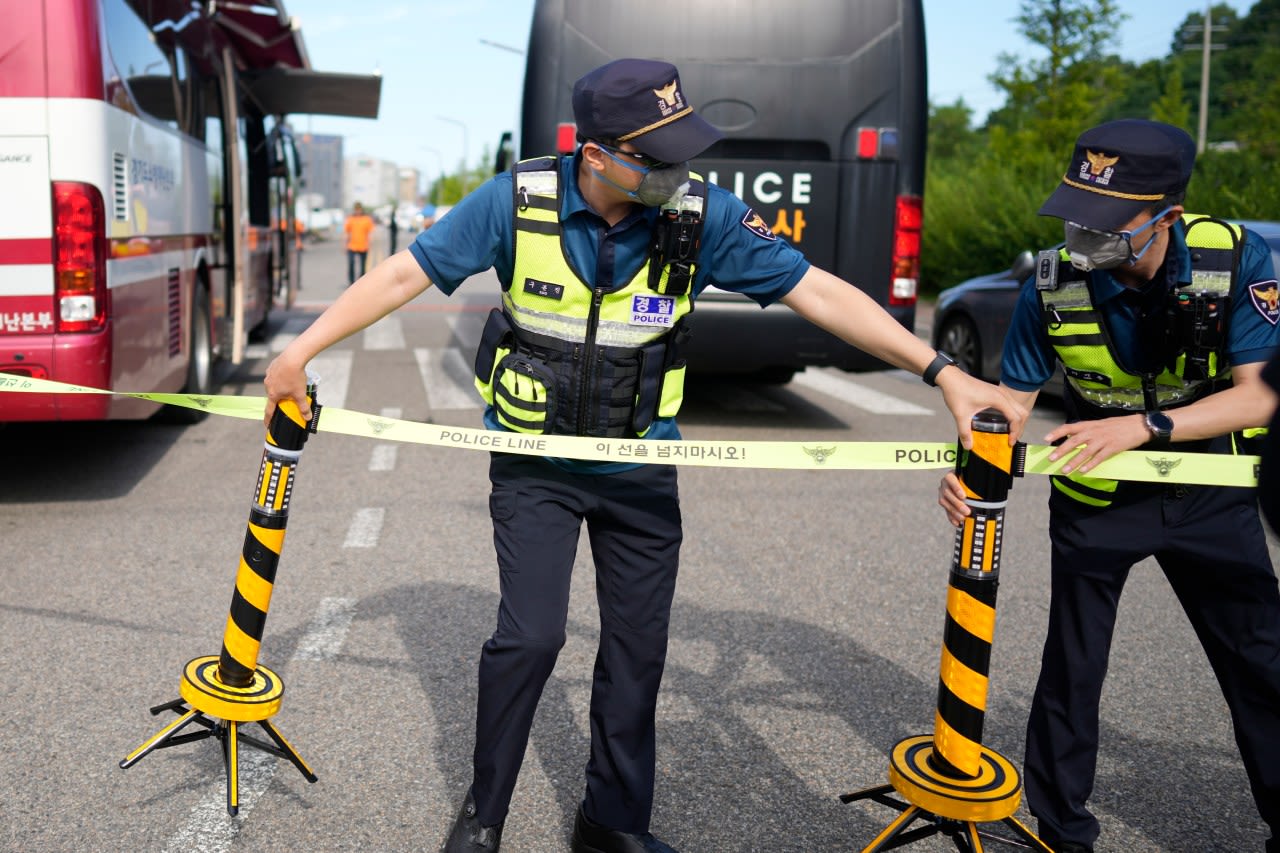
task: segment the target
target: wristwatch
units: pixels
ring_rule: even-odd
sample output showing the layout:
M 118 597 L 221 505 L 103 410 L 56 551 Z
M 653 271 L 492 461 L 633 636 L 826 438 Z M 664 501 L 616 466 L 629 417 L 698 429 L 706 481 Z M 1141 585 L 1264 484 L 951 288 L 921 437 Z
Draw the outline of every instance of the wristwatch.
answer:
M 953 357 L 943 351 L 938 351 L 935 357 L 923 372 L 922 379 L 926 384 L 932 387 L 936 387 L 936 376 L 947 366 L 955 366 L 957 363 Z
M 1160 411 L 1146 412 L 1145 419 L 1145 425 L 1155 442 L 1168 443 L 1171 439 L 1174 424 L 1168 415 Z

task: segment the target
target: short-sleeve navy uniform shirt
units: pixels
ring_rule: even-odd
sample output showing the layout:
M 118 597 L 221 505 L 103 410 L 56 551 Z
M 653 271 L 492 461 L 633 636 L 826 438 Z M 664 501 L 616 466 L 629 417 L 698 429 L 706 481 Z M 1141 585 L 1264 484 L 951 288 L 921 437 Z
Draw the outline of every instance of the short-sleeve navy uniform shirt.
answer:
M 744 294 L 766 307 L 789 293 L 810 267 L 802 253 L 767 230 L 747 225 L 755 218 L 742 200 L 716 185 L 708 184 L 700 251 L 692 293 L 694 298 L 709 285 Z M 513 177 L 508 171 L 489 180 L 413 240 L 408 248 L 434 285 L 449 295 L 467 278 L 493 267 L 504 289 L 511 285 L 514 262 Z M 568 261 L 584 282 L 608 288 L 622 287 L 637 274 L 648 256 L 651 231 L 658 209 L 638 207 L 612 227 L 588 205 L 577 184 L 580 153 L 559 159 L 562 204 L 559 216 Z M 559 460 L 564 468 L 608 474 L 637 466 L 627 463 L 593 463 Z M 674 419 L 659 419 L 650 428 L 645 439 L 679 439 L 679 432 Z M 491 407 L 484 413 L 487 427 L 501 430 Z

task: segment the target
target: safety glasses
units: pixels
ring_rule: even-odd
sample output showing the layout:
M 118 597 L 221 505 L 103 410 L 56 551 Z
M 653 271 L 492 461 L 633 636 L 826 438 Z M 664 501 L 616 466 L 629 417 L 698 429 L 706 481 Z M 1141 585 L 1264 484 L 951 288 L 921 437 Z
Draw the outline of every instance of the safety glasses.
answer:
M 596 140 L 590 140 L 593 144 L 618 158 L 626 158 L 645 169 L 662 169 L 669 168 L 674 165 L 661 161 L 639 152 L 626 151 L 619 148 L 607 145 Z

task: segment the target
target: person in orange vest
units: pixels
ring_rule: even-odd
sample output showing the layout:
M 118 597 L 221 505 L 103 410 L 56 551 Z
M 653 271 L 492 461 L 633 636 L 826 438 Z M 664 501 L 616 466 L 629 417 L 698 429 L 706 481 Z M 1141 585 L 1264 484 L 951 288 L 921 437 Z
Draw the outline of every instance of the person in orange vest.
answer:
M 352 215 L 346 219 L 344 226 L 348 261 L 348 271 L 349 283 L 353 283 L 365 273 L 370 243 L 370 236 L 374 228 L 374 221 L 364 210 L 362 204 L 358 202 L 354 204 Z M 358 260 L 359 273 L 355 272 Z

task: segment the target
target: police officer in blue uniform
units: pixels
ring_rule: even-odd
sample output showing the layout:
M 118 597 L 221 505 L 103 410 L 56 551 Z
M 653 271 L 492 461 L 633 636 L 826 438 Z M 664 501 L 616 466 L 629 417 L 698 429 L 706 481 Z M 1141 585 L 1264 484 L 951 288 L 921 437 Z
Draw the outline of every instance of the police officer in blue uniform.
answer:
M 1192 623 L 1226 698 L 1256 804 L 1272 835 L 1266 850 L 1280 852 L 1280 600 L 1253 489 L 1180 486 L 1106 480 L 1088 476 L 1097 464 L 1120 451 L 1257 452 L 1243 446 L 1243 433 L 1268 423 L 1276 400 L 1260 378 L 1263 365 L 1280 347 L 1275 275 L 1267 246 L 1257 234 L 1207 218 L 1184 214 L 1182 203 L 1195 158 L 1194 142 L 1181 129 L 1151 121 L 1119 120 L 1090 129 L 1079 137 L 1067 173 L 1039 213 L 1065 220 L 1065 249 L 1039 255 L 1037 273 L 1023 285 L 1004 347 L 1001 384 L 1028 407 L 1059 363 L 1066 378 L 1066 422 L 1045 437 L 1059 444 L 1051 459 L 1080 451 L 1053 480 L 1050 501 L 1051 595 L 1048 631 L 1028 725 L 1025 766 L 1027 799 L 1043 840 L 1059 853 L 1092 851 L 1100 826 L 1086 807 L 1093 785 L 1098 744 L 1099 702 L 1119 598 L 1131 566 L 1154 555 Z M 940 502 L 954 524 L 967 515 L 958 481 L 948 474 L 940 488 Z
M 684 364 L 678 347 L 693 298 L 709 284 L 747 294 L 762 305 L 780 301 L 834 334 L 939 386 L 965 440 L 972 415 L 988 406 L 1001 409 L 1019 433 L 1027 413 L 998 389 L 967 376 L 905 329 L 856 287 L 810 265 L 737 197 L 690 174 L 687 163 L 721 136 L 692 110 L 670 63 L 627 59 L 606 64 L 577 81 L 572 101 L 581 145 L 573 156 L 532 160 L 486 182 L 411 244 L 357 281 L 270 365 L 265 378 L 270 410 L 279 399 L 292 398 L 305 410 L 303 367 L 315 354 L 396 309 L 432 285 L 450 294 L 468 277 L 493 267 L 503 287 L 503 308 L 491 315 L 477 355 L 476 376 L 489 429 L 675 441 Z M 590 704 L 591 746 L 584 797 L 575 819 L 571 847 L 583 853 L 659 853 L 672 850 L 649 832 L 655 773 L 655 704 L 663 670 L 682 531 L 674 466 L 606 463 L 493 454 L 490 503 L 501 595 L 497 627 L 481 651 L 473 781 L 444 847 L 451 853 L 497 850 L 538 701 L 565 638 L 570 577 L 581 526 L 586 521 L 595 565 L 601 629 Z

